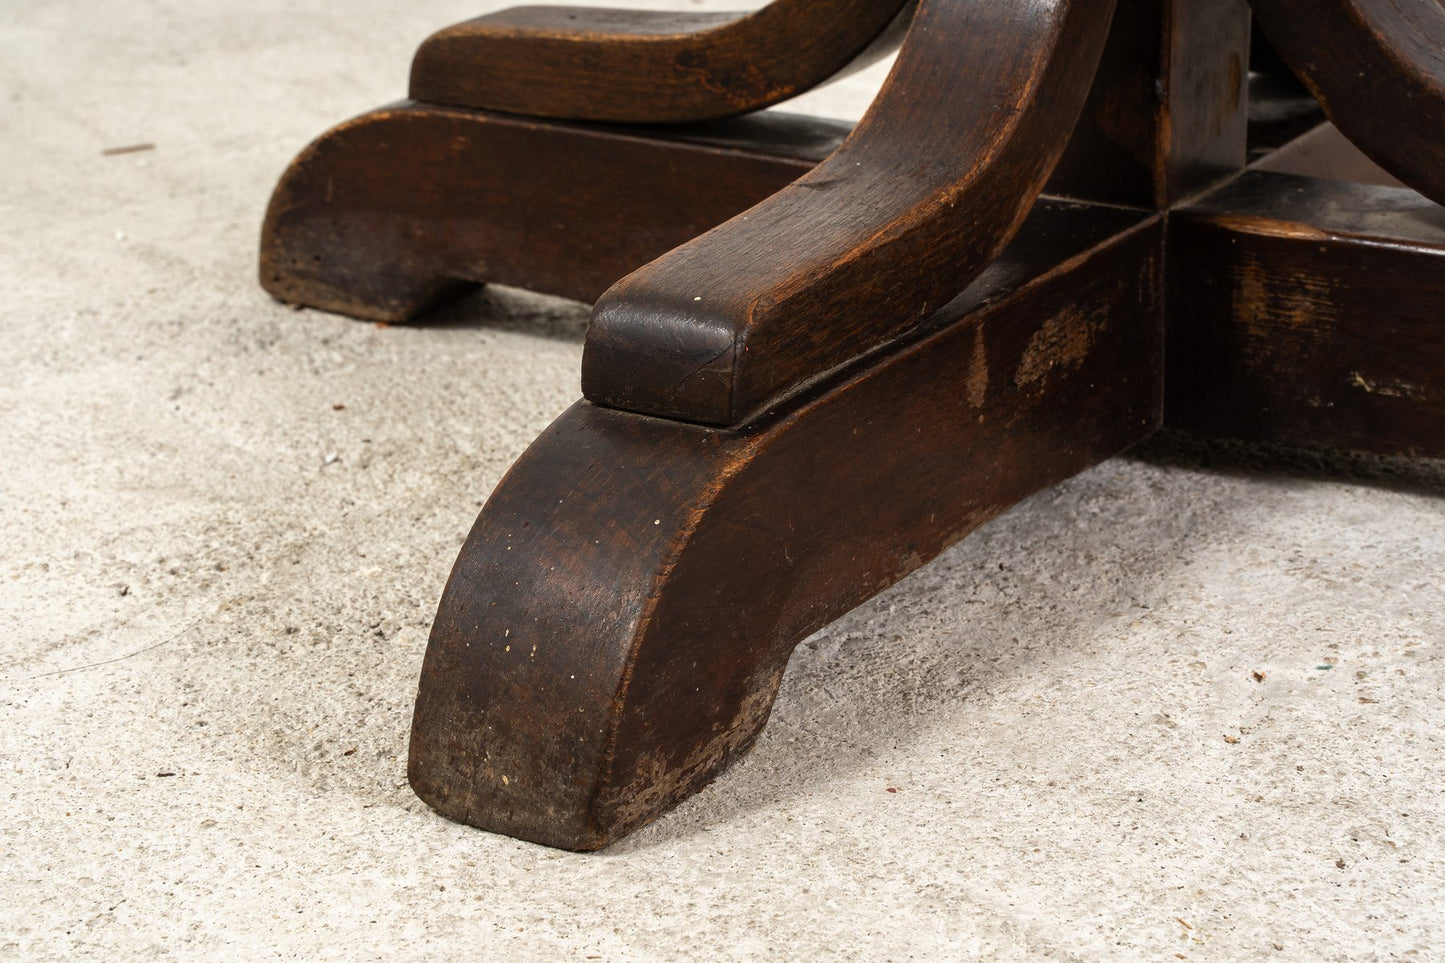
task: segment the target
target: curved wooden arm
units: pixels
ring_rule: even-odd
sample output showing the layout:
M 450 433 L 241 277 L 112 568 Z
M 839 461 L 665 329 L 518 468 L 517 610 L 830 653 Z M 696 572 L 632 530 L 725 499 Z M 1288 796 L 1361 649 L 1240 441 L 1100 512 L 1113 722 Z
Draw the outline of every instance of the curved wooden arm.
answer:
M 866 66 L 895 49 L 912 12 L 909 0 L 776 0 L 759 11 L 744 13 L 614 10 L 583 7 L 516 7 L 451 26 L 427 39 L 413 60 L 410 97 L 422 101 L 564 119 L 642 123 L 702 121 L 758 110 L 798 94 L 844 72 Z
M 1434 0 L 1311 0 L 1306 9 L 1294 0 L 1251 0 L 1258 22 L 1283 59 L 1315 95 L 1335 125 L 1368 156 L 1394 176 L 1436 202 L 1445 204 L 1445 7 Z
M 923 0 L 892 73 L 869 112 L 839 150 L 804 177 L 754 208 L 633 273 L 608 291 L 594 309 L 583 362 L 583 393 L 594 402 L 641 412 L 714 425 L 737 424 L 776 398 L 903 333 L 963 289 L 1002 250 L 1033 203 L 1069 137 L 1095 72 L 1115 0 L 1031 0 L 1004 3 L 973 0 Z

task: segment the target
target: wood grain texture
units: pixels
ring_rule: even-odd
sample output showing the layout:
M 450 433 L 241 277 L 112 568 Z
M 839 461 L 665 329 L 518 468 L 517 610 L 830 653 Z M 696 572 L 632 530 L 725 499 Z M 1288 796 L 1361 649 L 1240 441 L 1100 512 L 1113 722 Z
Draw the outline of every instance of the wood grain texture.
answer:
M 1445 203 L 1445 6 L 1435 0 L 1312 0 L 1306 12 L 1295 0 L 1251 0 L 1257 20 L 1278 52 L 1315 95 L 1337 127 L 1379 165 L 1406 184 L 1439 203 Z
M 1445 457 L 1445 209 L 1406 189 L 1252 172 L 1195 205 L 1171 214 L 1167 423 L 1203 434 L 1296 445 L 1433 457 Z
M 897 580 L 1012 503 L 1106 457 L 1154 431 L 1160 416 L 1159 218 L 1049 203 L 1035 213 L 1013 247 L 965 295 L 929 321 L 932 332 L 814 390 L 789 410 L 732 432 L 579 404 L 558 419 L 517 462 L 480 514 L 444 593 L 424 663 L 411 741 L 409 776 L 416 793 L 448 818 L 570 850 L 597 848 L 651 820 L 705 784 L 753 743 L 766 720 L 790 651 L 805 636 Z
M 808 170 L 842 141 L 848 126 L 776 113 L 669 130 L 667 136 L 625 129 L 543 122 L 410 102 L 370 112 L 327 132 L 295 159 L 275 189 L 262 230 L 260 283 L 280 300 L 390 323 L 410 320 L 428 307 L 488 281 L 589 301 L 630 271 L 768 196 Z
M 555 846 L 592 850 L 644 824 L 704 785 L 757 739 L 793 645 L 1026 495 L 1108 456 L 1169 421 L 1202 434 L 1393 453 L 1445 455 L 1445 210 L 1415 191 L 1244 170 L 1243 8 L 1237 0 L 1123 0 L 1126 19 L 1107 32 L 1112 0 L 925 0 L 884 92 L 857 130 L 767 116 L 694 127 L 616 128 L 408 102 L 342 125 L 301 154 L 276 191 L 264 230 L 263 280 L 278 297 L 370 317 L 403 319 L 464 284 L 492 280 L 583 298 L 675 245 L 609 290 L 595 309 L 583 366 L 586 395 L 525 452 L 486 505 L 459 558 L 432 629 L 414 719 L 408 774 L 419 796 L 450 818 Z M 1313 113 L 1287 85 L 1274 85 L 1279 111 L 1256 117 L 1258 164 L 1348 176 L 1366 169 L 1331 133 L 1292 137 Z M 1386 104 L 1383 121 L 1356 139 L 1389 138 L 1396 172 L 1428 162 L 1429 137 L 1399 135 L 1400 111 Z M 1036 198 L 1068 139 L 1107 33 L 1109 56 L 1053 185 L 1109 204 Z M 1374 92 L 1418 76 L 1408 49 Z M 1399 10 L 1375 0 L 1326 0 L 1329 9 Z
M 838 151 L 794 184 L 743 214 L 626 277 L 601 297 L 592 315 L 583 364 L 583 393 L 598 404 L 714 425 L 738 424 L 776 399 L 910 329 L 955 295 L 1002 250 L 1032 204 L 1062 150 L 1088 89 L 1112 14 L 1113 0 L 1042 0 L 1024 5 L 947 0 L 923 0 L 890 77 L 868 113 Z
M 895 50 L 912 10 L 907 0 L 775 0 L 758 11 L 739 13 L 618 10 L 589 7 L 525 6 L 504 10 L 449 27 L 433 35 L 417 50 L 412 67 L 410 97 L 422 101 L 562 119 L 657 123 L 713 119 L 761 109 L 796 95 L 839 74 L 868 65 Z

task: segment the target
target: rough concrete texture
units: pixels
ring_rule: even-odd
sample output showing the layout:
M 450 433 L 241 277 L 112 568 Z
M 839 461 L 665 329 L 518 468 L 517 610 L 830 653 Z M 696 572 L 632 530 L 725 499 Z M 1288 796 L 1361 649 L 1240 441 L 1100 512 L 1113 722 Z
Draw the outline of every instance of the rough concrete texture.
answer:
M 407 724 L 429 620 L 457 548 L 487 494 L 535 433 L 576 396 L 584 307 L 501 290 L 474 297 L 423 328 L 385 328 L 273 304 L 254 283 L 257 231 L 270 188 L 292 154 L 331 123 L 401 95 L 411 50 L 430 30 L 492 6 L 477 0 L 207 0 L 11 3 L 0 29 L 0 271 L 7 293 L 0 307 L 0 958 L 645 960 L 734 959 L 1440 959 L 1445 938 L 1445 703 L 1445 470 L 1439 465 L 1160 443 L 1037 496 L 798 648 L 766 735 L 748 760 L 670 816 L 600 855 L 568 855 L 442 821 L 409 792 L 403 770 Z M 869 91 L 869 77 L 811 98 L 811 109 L 857 114 Z M 142 142 L 154 150 L 102 157 L 103 149 Z

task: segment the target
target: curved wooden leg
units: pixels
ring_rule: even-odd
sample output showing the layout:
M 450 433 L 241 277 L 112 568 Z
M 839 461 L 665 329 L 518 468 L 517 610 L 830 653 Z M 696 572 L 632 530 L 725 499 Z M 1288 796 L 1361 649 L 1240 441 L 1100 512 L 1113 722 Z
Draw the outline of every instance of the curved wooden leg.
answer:
M 1048 202 L 1032 215 L 1019 240 L 982 280 L 930 322 L 933 333 L 854 373 L 818 387 L 794 409 L 733 432 L 711 429 L 578 403 L 554 423 L 517 462 L 485 507 L 465 544 L 443 597 L 425 660 L 413 727 L 408 775 L 418 795 L 449 818 L 553 846 L 594 850 L 644 824 L 699 789 L 752 744 L 765 723 L 789 654 L 801 639 L 927 561 L 969 531 L 1028 494 L 1091 465 L 1149 434 L 1158 424 L 1161 397 L 1158 306 L 1160 218 Z
M 1437 203 L 1445 205 L 1445 5 L 1427 0 L 1317 0 L 1303 17 L 1299 5 L 1288 0 L 1250 0 L 1257 19 L 1284 60 L 1314 94 L 1339 129 L 1367 155 L 1396 178 Z
M 836 145 L 846 128 L 797 117 L 747 119 L 660 136 L 606 128 L 543 122 L 477 111 L 406 103 L 369 112 L 326 133 L 295 158 L 274 192 L 263 226 L 260 275 L 263 287 L 280 300 L 373 320 L 399 322 L 480 282 L 494 282 L 592 301 L 617 278 L 787 185 Z
M 764 109 L 838 75 L 869 65 L 894 50 L 912 15 L 908 0 L 774 0 L 759 10 L 741 12 L 659 11 L 563 6 L 525 6 L 506 9 L 446 28 L 430 37 L 417 52 L 412 65 L 411 96 L 419 100 L 543 117 L 641 123 L 671 123 L 723 117 Z

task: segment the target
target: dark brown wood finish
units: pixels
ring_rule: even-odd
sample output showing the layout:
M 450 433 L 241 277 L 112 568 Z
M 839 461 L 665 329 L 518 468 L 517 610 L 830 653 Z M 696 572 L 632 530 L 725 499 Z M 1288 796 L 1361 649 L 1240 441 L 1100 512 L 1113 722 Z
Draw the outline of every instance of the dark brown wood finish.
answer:
M 1170 259 L 1179 267 L 1171 273 L 1167 423 L 1201 433 L 1249 440 L 1445 458 L 1445 209 L 1410 190 L 1266 173 L 1249 173 L 1199 203 L 1170 215 Z
M 1257 20 L 1285 61 L 1316 96 L 1333 122 L 1363 151 L 1394 176 L 1439 203 L 1445 203 L 1445 6 L 1437 0 L 1311 0 L 1306 11 L 1296 0 L 1251 0 Z
M 451 26 L 433 35 L 418 49 L 412 65 L 411 96 L 420 101 L 562 119 L 650 123 L 692 121 L 721 118 L 767 107 L 844 73 L 866 66 L 895 50 L 912 13 L 908 0 L 777 0 L 754 12 L 688 12 L 541 6 L 511 8 Z
M 1040 0 L 1029 5 L 923 0 L 890 76 L 870 111 L 840 148 L 817 168 L 766 201 L 626 277 L 601 297 L 592 315 L 583 363 L 583 392 L 595 403 L 713 425 L 737 425 L 767 404 L 909 329 L 954 296 L 998 254 L 1025 216 L 1057 159 L 1084 99 L 1109 25 L 1114 0 Z
M 416 792 L 445 816 L 569 850 L 597 848 L 649 821 L 703 786 L 752 743 L 764 725 L 790 651 L 802 638 L 894 582 L 1009 505 L 1124 448 L 1155 430 L 1160 415 L 1159 219 L 1053 203 L 1035 212 L 1016 243 L 965 296 L 930 320 L 935 332 L 815 392 L 788 411 L 729 433 L 580 403 L 554 423 L 520 459 L 486 505 L 457 563 L 441 604 L 423 667 L 408 771 Z
M 1163 209 L 1238 172 L 1245 162 L 1248 103 L 1246 83 L 1249 67 L 1250 14 L 1245 0 L 1120 0 L 1097 75 L 1070 142 L 1045 190 L 1052 193 L 1150 209 Z
M 280 298 L 387 320 L 404 319 L 465 284 L 491 280 L 584 298 L 695 233 L 722 225 L 617 284 L 596 308 L 583 374 L 589 397 L 561 417 L 514 466 L 476 521 L 443 598 L 421 676 L 409 769 L 416 792 L 448 817 L 560 847 L 594 849 L 650 820 L 710 780 L 757 738 L 793 645 L 1017 500 L 1144 437 L 1162 418 L 1197 432 L 1268 441 L 1445 457 L 1445 210 L 1409 189 L 1307 177 L 1389 179 L 1319 118 L 1275 65 L 1244 82 L 1245 12 L 1239 0 L 1126 0 L 1105 45 L 1110 0 L 927 0 L 881 98 L 858 130 L 772 115 L 690 127 L 606 127 L 407 102 L 342 125 L 300 155 L 275 193 L 263 236 L 263 282 Z M 1433 194 L 1445 119 L 1434 112 L 1432 58 L 1396 36 L 1401 24 L 1435 22 L 1427 1 L 1325 0 L 1328 16 L 1269 27 L 1282 53 L 1325 97 L 1343 130 L 1395 173 Z M 571 81 L 578 89 L 545 94 L 600 115 L 627 85 Z M 1356 52 L 1321 26 L 1344 9 L 1379 43 Z M 1335 102 L 1336 85 L 1387 47 L 1400 55 Z M 1100 47 L 1107 52 L 1078 128 L 1064 149 Z M 1050 187 L 1088 200 L 1032 202 L 1062 150 Z M 1368 97 L 1386 104 L 1367 125 L 1355 113 Z M 1244 90 L 1256 92 L 1246 144 Z
M 488 281 L 592 301 L 619 277 L 768 196 L 810 169 L 843 139 L 847 125 L 773 114 L 677 129 L 664 139 L 628 129 L 546 122 L 404 102 L 371 112 L 328 131 L 294 160 L 273 194 L 264 225 L 260 264 L 261 284 L 277 299 L 389 323 L 409 320 L 431 305 Z

